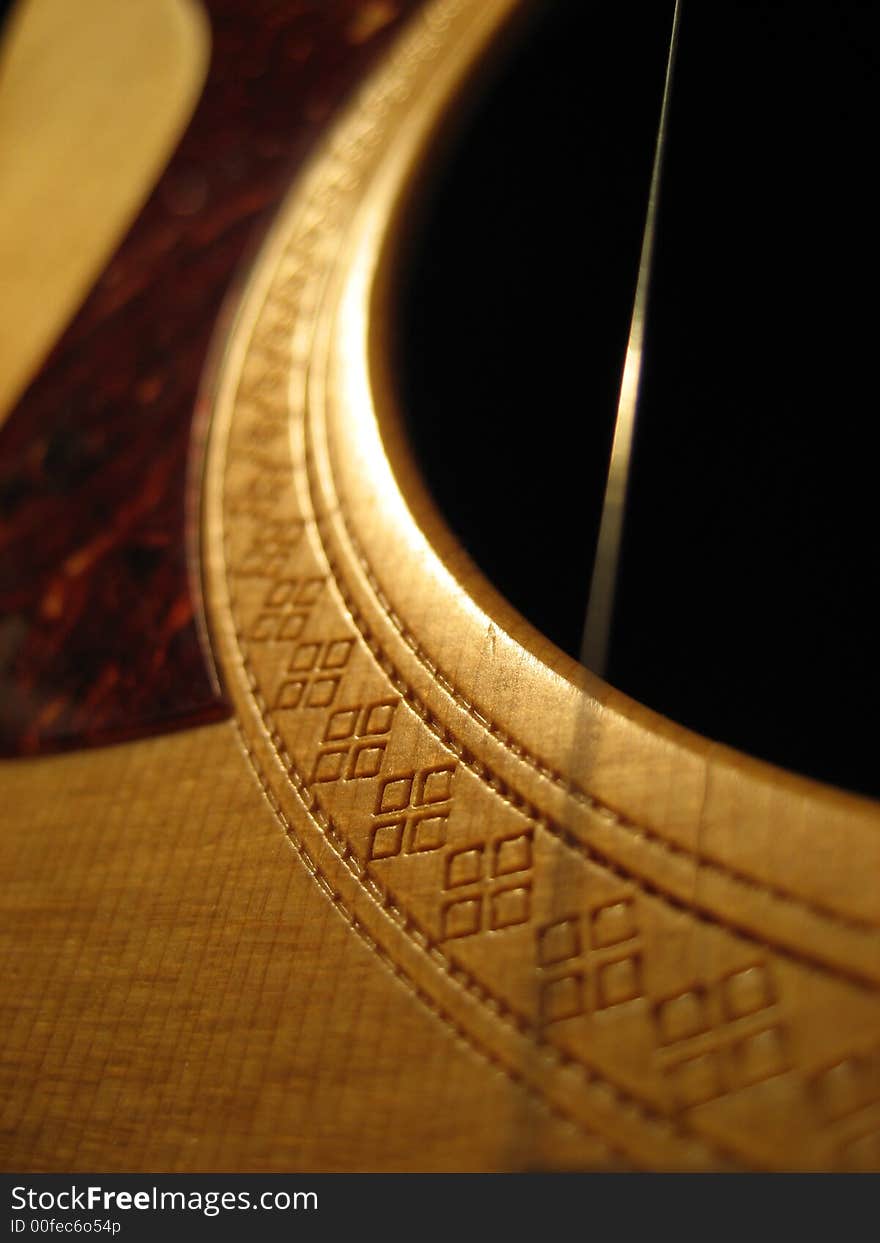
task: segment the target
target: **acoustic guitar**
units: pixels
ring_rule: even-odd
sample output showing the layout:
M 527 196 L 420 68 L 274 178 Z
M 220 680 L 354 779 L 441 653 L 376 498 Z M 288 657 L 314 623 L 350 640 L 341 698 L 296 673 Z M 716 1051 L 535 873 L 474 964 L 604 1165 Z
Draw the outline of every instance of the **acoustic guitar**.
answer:
M 35 1171 L 880 1169 L 880 820 L 870 773 L 841 765 L 817 775 L 758 731 L 755 759 L 687 710 L 639 689 L 612 648 L 609 682 L 581 666 L 542 606 L 590 584 L 578 565 L 597 525 L 613 417 L 558 411 L 574 377 L 577 412 L 603 406 L 585 383 L 596 356 L 618 384 L 639 253 L 590 268 L 622 288 L 609 329 L 581 279 L 554 303 L 517 303 L 513 319 L 532 318 L 494 362 L 488 324 L 529 262 L 539 275 L 566 253 L 610 254 L 623 216 L 640 235 L 646 203 L 621 207 L 595 147 L 575 144 L 557 183 L 527 170 L 545 144 L 519 127 L 562 76 L 543 56 L 551 7 L 506 0 L 130 0 L 29 0 L 7 20 L 0 83 L 3 272 L 0 441 L 2 737 L 2 1167 Z M 584 40 L 576 86 L 592 110 L 615 85 L 608 160 L 633 158 L 636 182 L 649 172 L 672 15 L 663 5 L 637 41 L 626 13 L 568 5 Z M 492 189 L 447 211 L 433 175 L 494 98 L 505 100 L 488 145 L 506 129 L 505 72 L 533 50 L 513 133 L 522 150 L 525 201 L 550 200 L 560 223 L 513 251 Z M 871 712 L 822 710 L 825 669 L 798 678 L 831 740 L 857 732 L 871 755 Z M 583 532 L 526 542 L 554 492 L 583 517 Z M 491 555 L 557 582 L 530 612 Z M 525 381 L 528 342 L 541 405 L 529 394 L 531 446 L 503 404 Z M 501 258 L 469 289 L 450 258 L 460 246 L 474 269 L 498 232 Z M 659 626 L 676 605 L 655 563 L 650 588 Z M 677 204 L 674 106 L 663 204 Z M 651 619 L 637 608 L 641 649 L 658 662 Z M 502 532 L 501 552 L 482 552 L 488 510 Z M 506 454 L 518 441 L 524 487 L 512 487 Z M 687 5 L 675 74 L 690 72 Z M 757 689 L 743 690 L 753 718 L 772 715 Z M 551 444 L 561 476 L 548 482 L 539 444 Z M 581 345 L 555 354 L 563 317 Z M 427 224 L 432 212 L 452 229 L 446 250 Z M 629 51 L 639 60 L 630 80 L 610 64 Z M 631 602 L 625 545 L 620 614 Z M 563 472 L 599 480 L 596 496 Z M 627 111 L 637 83 L 645 112 Z

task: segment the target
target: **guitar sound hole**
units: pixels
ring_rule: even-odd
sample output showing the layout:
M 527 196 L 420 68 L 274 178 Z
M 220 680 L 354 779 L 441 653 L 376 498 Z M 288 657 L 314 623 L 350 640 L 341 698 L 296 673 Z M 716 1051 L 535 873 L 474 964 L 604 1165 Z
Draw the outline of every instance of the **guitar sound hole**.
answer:
M 700 733 L 787 767 L 857 791 L 880 794 L 872 711 L 878 697 L 876 472 L 866 430 L 876 403 L 877 196 L 872 177 L 878 59 L 867 5 L 720 1 L 683 8 L 627 519 L 608 679 L 635 698 Z M 642 232 L 672 6 L 654 6 L 649 26 L 635 7 L 557 4 L 527 38 L 471 120 L 433 190 L 398 303 L 401 391 L 414 448 L 429 487 L 451 525 L 487 576 L 537 627 L 573 656 L 579 648 Z

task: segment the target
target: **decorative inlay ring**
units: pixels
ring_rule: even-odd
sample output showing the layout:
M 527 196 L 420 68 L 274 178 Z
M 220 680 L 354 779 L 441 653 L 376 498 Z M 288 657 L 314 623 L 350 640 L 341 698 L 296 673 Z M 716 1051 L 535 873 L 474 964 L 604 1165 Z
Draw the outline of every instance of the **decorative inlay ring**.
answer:
M 876 919 L 862 901 L 803 868 L 787 882 L 768 874 L 761 855 L 727 858 L 740 847 L 707 830 L 708 782 L 729 783 L 733 765 L 675 731 L 627 713 L 596 680 L 577 676 L 484 593 L 461 558 L 438 555 L 413 517 L 401 487 L 391 422 L 378 425 L 374 406 L 386 398 L 371 311 L 377 306 L 402 191 L 445 104 L 512 7 L 512 1 L 434 0 L 335 126 L 290 196 L 254 270 L 217 376 L 204 517 L 209 605 L 245 744 L 262 786 L 300 857 L 353 928 L 434 1013 L 512 1077 L 630 1162 L 648 1167 L 708 1168 L 736 1161 L 753 1166 L 859 1167 L 876 1105 L 871 1088 L 880 1040 Z M 640 816 L 638 794 L 608 795 L 623 728 L 638 736 L 661 812 Z M 867 851 L 877 849 L 877 825 L 859 801 L 818 799 Z M 765 768 L 740 787 L 748 836 L 775 805 Z M 828 1110 L 839 1066 L 854 1066 L 853 1108 Z M 692 809 L 677 820 L 677 772 Z M 846 1015 L 846 1022 L 815 1024 L 816 1013 Z M 792 831 L 810 837 L 816 826 L 797 821 Z

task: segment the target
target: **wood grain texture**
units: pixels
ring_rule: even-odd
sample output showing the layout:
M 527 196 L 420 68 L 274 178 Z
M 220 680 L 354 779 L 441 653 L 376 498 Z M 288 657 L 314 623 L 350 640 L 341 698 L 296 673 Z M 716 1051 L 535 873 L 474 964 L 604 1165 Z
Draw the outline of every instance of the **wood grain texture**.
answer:
M 565 658 L 510 609 L 468 561 L 428 501 L 400 429 L 388 343 L 389 301 L 413 189 L 449 108 L 514 11 L 512 0 L 434 0 L 411 23 L 314 152 L 267 237 L 206 390 L 213 412 L 206 470 L 203 533 L 208 611 L 236 719 L 182 735 L 6 765 L 0 839 L 6 885 L 3 945 L 11 987 L 2 996 L 3 1165 L 39 1169 L 880 1169 L 880 813 L 876 804 L 783 773 L 696 737 L 636 705 Z
M 345 0 L 327 5 L 286 0 L 210 0 L 212 55 L 205 89 L 185 137 L 111 264 L 0 431 L 0 613 L 0 750 L 11 755 L 95 744 L 216 719 L 227 713 L 201 632 L 198 568 L 189 564 L 186 531 L 186 479 L 198 479 L 198 462 L 188 463 L 198 389 L 213 327 L 229 285 L 263 213 L 275 207 L 315 134 L 408 6 Z

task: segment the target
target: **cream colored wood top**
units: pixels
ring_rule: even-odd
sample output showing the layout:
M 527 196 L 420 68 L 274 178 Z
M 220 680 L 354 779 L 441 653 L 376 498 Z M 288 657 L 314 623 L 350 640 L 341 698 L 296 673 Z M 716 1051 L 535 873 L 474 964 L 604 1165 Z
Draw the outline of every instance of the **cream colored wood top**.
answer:
M 205 78 L 210 51 L 210 30 L 197 0 L 25 0 L 16 10 L 0 63 L 0 334 L 0 420 L 5 416 L 100 273 L 161 172 L 193 111 Z

